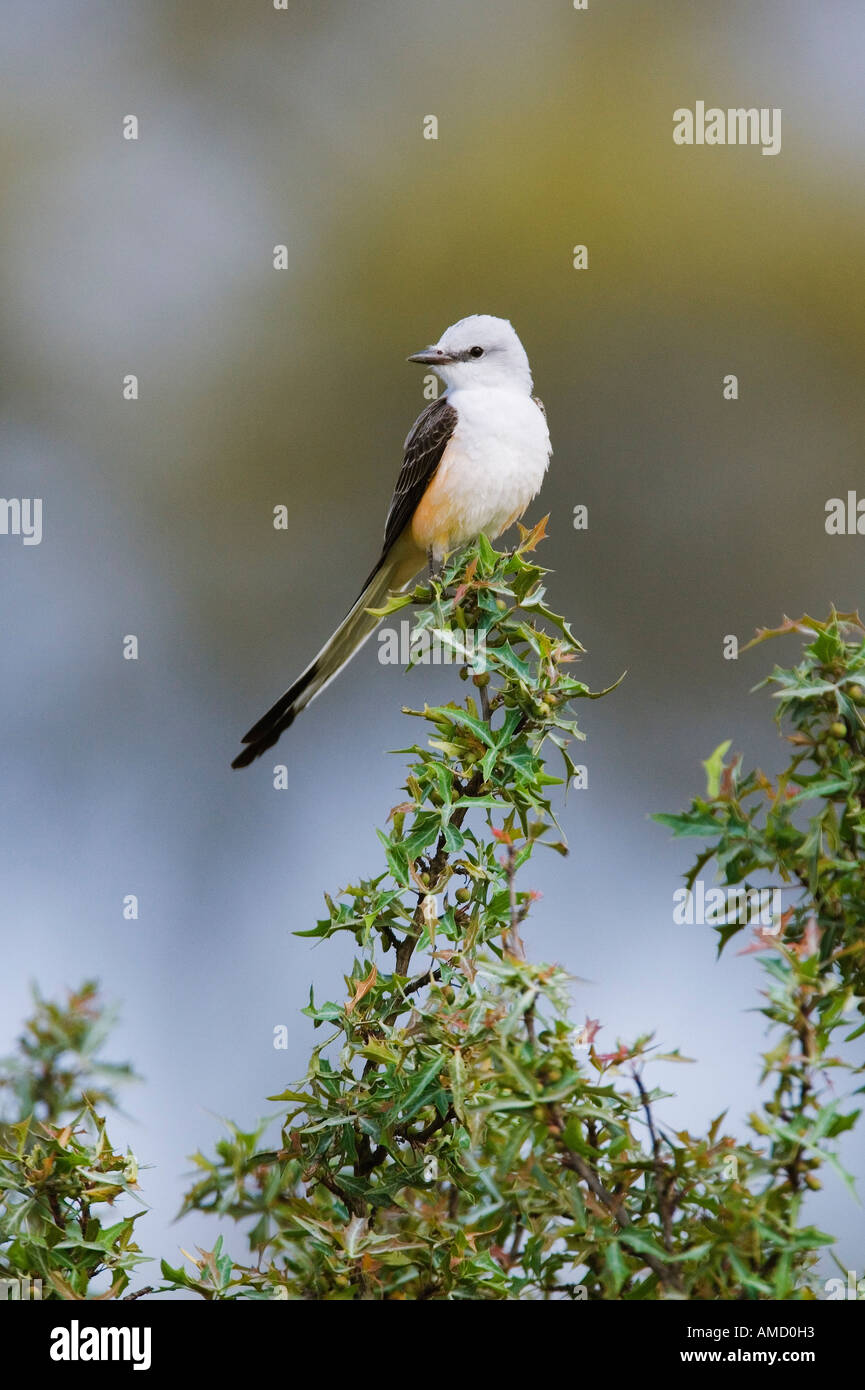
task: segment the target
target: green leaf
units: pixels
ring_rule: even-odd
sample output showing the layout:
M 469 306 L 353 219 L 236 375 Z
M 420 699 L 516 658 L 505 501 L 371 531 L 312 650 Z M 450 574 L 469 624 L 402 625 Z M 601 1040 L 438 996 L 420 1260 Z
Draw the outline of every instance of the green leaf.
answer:
M 618 1242 L 614 1239 L 608 1242 L 604 1256 L 604 1263 L 608 1278 L 610 1290 L 613 1296 L 618 1296 L 628 1276 L 628 1269 Z
M 710 756 L 702 765 L 706 771 L 707 779 L 707 797 L 711 802 L 718 797 L 720 789 L 720 782 L 724 765 L 723 760 L 730 747 L 732 741 L 728 739 L 719 745 Z
M 448 1070 L 451 1087 L 451 1093 L 453 1109 L 461 1123 L 466 1123 L 465 1110 L 466 1086 L 466 1067 L 461 1051 L 457 1048 L 451 1055 L 448 1064 Z
M 693 811 L 678 814 L 654 813 L 650 818 L 670 828 L 676 837 L 689 836 L 697 836 L 704 837 L 709 834 L 718 834 L 723 828 L 722 824 L 709 813 Z

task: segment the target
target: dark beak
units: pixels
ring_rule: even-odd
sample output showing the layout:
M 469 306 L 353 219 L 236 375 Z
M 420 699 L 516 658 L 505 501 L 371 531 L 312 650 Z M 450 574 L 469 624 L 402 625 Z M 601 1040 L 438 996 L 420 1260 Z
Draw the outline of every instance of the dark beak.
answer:
M 444 365 L 454 360 L 441 349 L 430 347 L 408 357 L 407 361 L 425 365 Z

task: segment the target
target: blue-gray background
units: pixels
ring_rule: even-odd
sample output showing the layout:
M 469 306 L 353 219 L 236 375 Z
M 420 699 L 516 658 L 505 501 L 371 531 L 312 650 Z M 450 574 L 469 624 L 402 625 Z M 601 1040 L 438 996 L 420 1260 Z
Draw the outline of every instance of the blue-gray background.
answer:
M 34 977 L 50 993 L 96 973 L 123 1013 L 113 1048 L 144 1074 L 115 1133 L 138 1153 L 151 1214 L 139 1229 L 146 1251 L 176 1259 L 178 1244 L 212 1246 L 217 1227 L 203 1218 L 172 1226 L 190 1153 L 218 1137 L 221 1115 L 249 1121 L 304 1065 L 311 1034 L 301 1009 L 310 985 L 340 998 L 350 942 L 315 949 L 291 934 L 314 923 L 322 896 L 380 863 L 375 830 L 399 796 L 402 762 L 385 752 L 409 741 L 400 703 L 452 692 L 449 675 L 379 666 L 372 644 L 280 746 L 292 789 L 276 793 L 266 765 L 230 772 L 238 739 L 340 619 L 377 547 L 405 432 L 423 403 L 420 374 L 403 359 L 461 315 L 481 311 L 510 316 L 527 346 L 550 422 L 556 457 L 534 517 L 551 512 L 551 594 L 589 650 L 582 673 L 595 687 L 630 672 L 616 695 L 582 709 L 590 783 L 562 812 L 572 856 L 537 858 L 529 882 L 543 893 L 527 935 L 533 955 L 561 960 L 576 976 L 575 1011 L 603 1020 L 602 1043 L 646 1031 L 698 1061 L 656 1072 L 680 1096 L 664 1112 L 674 1126 L 699 1128 L 724 1108 L 738 1131 L 757 1099 L 760 976 L 752 956 L 716 960 L 710 929 L 672 925 L 672 896 L 688 854 L 646 816 L 682 805 L 703 786 L 700 762 L 724 737 L 771 772 L 784 757 L 764 694 L 748 695 L 774 656 L 793 659 L 795 644 L 724 662 L 721 639 L 794 614 L 860 604 L 864 541 L 824 535 L 824 502 L 862 481 L 863 251 L 862 8 L 851 0 L 605 3 L 577 13 L 567 0 L 292 0 L 286 13 L 259 2 L 84 0 L 3 5 L 0 165 L 4 182 L 2 495 L 44 498 L 42 546 L 0 537 L 3 753 L 1 1050 L 12 1044 Z M 783 108 L 783 152 L 673 146 L 672 111 L 696 103 Z M 862 1272 L 863 1215 L 831 1176 L 811 1214 L 841 1236 L 841 1258 Z M 272 507 L 289 505 L 291 532 L 273 531 Z M 140 401 L 122 401 L 121 378 L 139 375 Z M 722 377 L 738 374 L 741 400 L 722 400 Z M 121 660 L 124 634 L 139 636 L 140 660 Z M 138 143 L 120 138 L 125 114 L 140 118 Z M 121 899 L 139 895 L 140 920 L 123 921 Z M 589 270 L 571 268 L 574 244 L 589 245 Z M 577 503 L 589 506 L 589 532 L 570 526 Z M 272 269 L 274 244 L 288 245 L 289 270 Z M 289 1025 L 289 1054 L 271 1046 L 279 1023 Z M 439 140 L 422 139 L 424 115 L 438 115 Z

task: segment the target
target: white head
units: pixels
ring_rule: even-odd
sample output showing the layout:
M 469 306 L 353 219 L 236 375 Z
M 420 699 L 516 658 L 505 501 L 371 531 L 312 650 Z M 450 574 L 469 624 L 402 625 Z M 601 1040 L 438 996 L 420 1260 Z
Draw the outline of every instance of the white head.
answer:
M 472 315 L 447 328 L 435 345 L 410 356 L 408 360 L 432 367 L 448 388 L 501 387 L 531 393 L 532 379 L 527 355 L 509 320 L 489 315 Z

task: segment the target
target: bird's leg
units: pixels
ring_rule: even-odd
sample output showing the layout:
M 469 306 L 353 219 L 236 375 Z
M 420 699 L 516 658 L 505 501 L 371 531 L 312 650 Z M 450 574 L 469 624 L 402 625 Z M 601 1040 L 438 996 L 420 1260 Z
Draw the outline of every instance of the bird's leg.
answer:
M 427 556 L 430 580 L 437 579 L 441 574 L 443 567 L 443 561 L 436 561 L 433 548 L 431 546 L 427 552 Z

